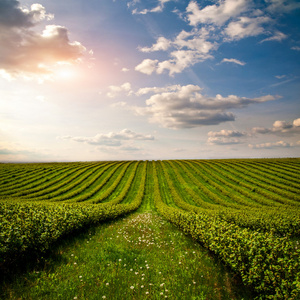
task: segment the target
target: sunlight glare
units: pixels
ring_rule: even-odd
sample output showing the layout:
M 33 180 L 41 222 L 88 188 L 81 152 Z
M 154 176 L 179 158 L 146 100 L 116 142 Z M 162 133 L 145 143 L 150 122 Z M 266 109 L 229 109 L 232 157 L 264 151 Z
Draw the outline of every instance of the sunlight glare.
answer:
M 74 69 L 66 67 L 62 67 L 64 68 L 58 68 L 60 69 L 56 70 L 55 74 L 57 78 L 65 80 L 70 80 L 75 78 L 76 76 L 76 71 L 75 73 Z

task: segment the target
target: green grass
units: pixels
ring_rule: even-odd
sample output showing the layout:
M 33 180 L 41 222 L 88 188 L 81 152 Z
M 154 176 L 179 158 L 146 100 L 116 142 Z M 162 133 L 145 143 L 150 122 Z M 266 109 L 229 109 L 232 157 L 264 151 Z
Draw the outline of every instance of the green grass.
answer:
M 131 162 L 127 161 L 120 162 L 65 164 L 2 164 L 0 170 L 0 299 L 189 299 L 257 299 L 299 299 L 300 289 L 298 257 L 300 253 L 298 248 L 300 233 L 300 187 L 296 170 L 300 169 L 300 159 L 287 160 L 216 160 Z M 113 221 L 107 221 L 134 210 L 135 212 Z M 254 290 L 255 294 L 243 285 L 239 276 Z M 40 179 L 41 169 L 46 179 Z M 183 231 L 194 237 L 184 236 Z M 205 245 L 212 253 L 200 246 Z M 268 171 L 264 174 L 264 165 Z
M 64 240 L 54 249 L 46 260 L 23 274 L 11 275 L 11 279 L 3 283 L 1 299 L 167 299 L 252 299 L 250 291 L 246 289 L 239 280 L 203 248 L 151 210 L 132 214 L 113 222 L 105 223 L 96 227 L 92 227 L 87 231 L 75 237 Z

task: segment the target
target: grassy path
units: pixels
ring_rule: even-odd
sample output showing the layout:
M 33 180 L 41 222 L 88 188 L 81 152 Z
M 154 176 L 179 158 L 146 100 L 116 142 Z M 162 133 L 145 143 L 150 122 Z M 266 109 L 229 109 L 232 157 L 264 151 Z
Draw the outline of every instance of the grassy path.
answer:
M 186 236 L 182 234 L 179 230 L 152 211 L 144 212 L 140 211 L 113 222 L 103 224 L 77 236 L 64 241 L 54 249 L 50 257 L 34 269 L 3 284 L 0 299 L 135 299 L 223 299 L 251 299 L 251 295 L 232 274 L 228 273 L 223 266 L 210 256 L 206 250 Z

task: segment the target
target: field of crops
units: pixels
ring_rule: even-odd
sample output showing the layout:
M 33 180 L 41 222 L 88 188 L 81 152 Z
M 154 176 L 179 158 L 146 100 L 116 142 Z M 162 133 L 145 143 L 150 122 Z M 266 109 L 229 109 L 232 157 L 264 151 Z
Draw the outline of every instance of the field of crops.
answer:
M 47 250 L 51 244 L 72 231 L 135 211 L 142 206 L 154 209 L 166 219 L 177 226 L 214 253 L 233 270 L 241 275 L 243 282 L 253 288 L 260 299 L 300 299 L 300 252 L 299 248 L 300 228 L 300 159 L 201 160 L 145 161 L 120 161 L 98 162 L 18 164 L 0 164 L 0 267 L 27 253 L 37 253 Z M 154 196 L 154 203 L 148 201 L 150 194 Z

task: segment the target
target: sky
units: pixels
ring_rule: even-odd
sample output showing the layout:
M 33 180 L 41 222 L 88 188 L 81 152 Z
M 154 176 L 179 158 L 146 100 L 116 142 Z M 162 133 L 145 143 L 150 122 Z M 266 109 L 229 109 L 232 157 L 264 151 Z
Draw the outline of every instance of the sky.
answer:
M 123 0 L 34 0 L 0 0 L 0 162 L 41 162 L 119 160 L 186 159 L 300 157 L 300 2 L 296 0 Z

